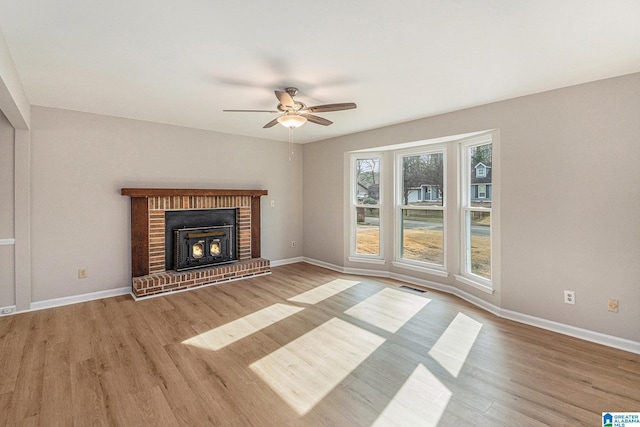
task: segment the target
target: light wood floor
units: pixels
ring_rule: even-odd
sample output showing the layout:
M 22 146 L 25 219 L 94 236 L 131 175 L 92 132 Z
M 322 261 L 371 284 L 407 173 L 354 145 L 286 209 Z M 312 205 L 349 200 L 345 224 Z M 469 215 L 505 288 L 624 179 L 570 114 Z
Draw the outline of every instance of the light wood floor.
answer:
M 433 291 L 422 293 L 400 288 L 401 282 L 344 275 L 306 264 L 275 267 L 270 275 L 137 302 L 124 296 L 0 318 L 0 425 L 86 426 L 91 425 L 367 426 L 456 425 L 518 426 L 557 425 L 601 425 L 602 411 L 640 411 L 640 356 L 500 319 L 452 296 Z

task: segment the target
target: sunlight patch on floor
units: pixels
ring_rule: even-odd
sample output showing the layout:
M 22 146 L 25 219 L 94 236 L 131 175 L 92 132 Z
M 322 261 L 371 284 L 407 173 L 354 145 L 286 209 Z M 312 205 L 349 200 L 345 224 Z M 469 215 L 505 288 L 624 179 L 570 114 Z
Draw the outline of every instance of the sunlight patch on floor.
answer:
M 434 359 L 453 376 L 457 377 L 460 372 L 475 341 L 482 327 L 482 324 L 459 312 L 457 315 L 437 341 L 428 354 Z
M 337 318 L 333 318 L 328 321 L 250 365 L 251 369 L 258 375 L 294 410 L 300 415 L 304 415 L 323 399 L 334 388 L 376 350 L 385 340 L 384 338 Z
M 315 304 L 333 296 L 361 282 L 355 281 L 343 279 L 337 279 L 288 299 L 287 301 L 308 304 Z
M 218 350 L 288 317 L 304 309 L 304 308 L 277 303 L 221 326 L 188 339 L 181 343 L 194 346 L 201 348 Z
M 445 410 L 452 395 L 451 391 L 445 386 L 423 365 L 419 364 L 392 399 L 374 423 L 372 427 L 393 426 L 401 427 L 414 426 L 436 426 Z
M 377 293 L 344 312 L 357 319 L 361 320 L 392 333 L 396 332 L 409 320 L 431 301 L 430 299 L 391 288 L 386 288 Z

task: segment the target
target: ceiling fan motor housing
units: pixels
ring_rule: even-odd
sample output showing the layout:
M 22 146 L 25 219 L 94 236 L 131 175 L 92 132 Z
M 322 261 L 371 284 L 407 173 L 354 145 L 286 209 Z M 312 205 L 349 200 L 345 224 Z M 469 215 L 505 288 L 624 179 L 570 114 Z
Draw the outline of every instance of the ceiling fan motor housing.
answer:
M 280 123 L 287 127 L 297 127 L 309 121 L 313 123 L 325 126 L 331 125 L 333 122 L 324 118 L 311 114 L 318 112 L 328 112 L 345 110 L 357 108 L 356 103 L 347 103 L 329 104 L 307 107 L 304 103 L 296 101 L 292 98 L 298 94 L 298 89 L 294 87 L 288 87 L 283 91 L 276 90 L 275 95 L 279 102 L 277 106 L 277 111 L 263 110 L 222 110 L 230 112 L 267 112 L 274 113 L 278 111 L 284 113 L 284 115 L 272 120 L 263 127 L 270 128 L 276 124 Z M 293 121 L 297 122 L 294 125 L 285 123 L 292 123 Z M 290 117 L 293 120 L 289 121 Z
M 292 97 L 296 96 L 298 92 L 298 89 L 294 87 L 289 87 L 285 88 L 285 91 Z

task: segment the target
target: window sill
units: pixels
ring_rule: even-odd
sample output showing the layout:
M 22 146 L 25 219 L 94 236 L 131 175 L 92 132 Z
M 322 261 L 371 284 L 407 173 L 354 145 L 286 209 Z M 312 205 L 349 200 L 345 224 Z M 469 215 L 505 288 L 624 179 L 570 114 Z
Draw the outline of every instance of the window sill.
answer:
M 386 263 L 387 262 L 383 259 L 375 258 L 369 258 L 354 256 L 349 256 L 348 259 L 351 262 L 355 262 L 372 264 L 376 264 L 381 265 Z
M 441 277 L 448 277 L 449 275 L 448 271 L 438 269 L 414 265 L 398 261 L 392 261 L 392 265 L 396 267 L 407 269 L 423 273 L 434 275 Z
M 455 275 L 455 279 L 460 282 L 480 290 L 486 293 L 490 294 L 494 294 L 494 289 L 490 285 L 482 283 L 464 276 L 459 275 Z

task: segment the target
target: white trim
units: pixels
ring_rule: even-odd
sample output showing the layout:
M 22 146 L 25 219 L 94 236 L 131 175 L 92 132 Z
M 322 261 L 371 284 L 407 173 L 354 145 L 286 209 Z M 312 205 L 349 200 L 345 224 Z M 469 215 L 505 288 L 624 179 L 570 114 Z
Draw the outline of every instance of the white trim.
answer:
M 626 351 L 638 354 L 640 354 L 640 342 L 634 341 L 597 332 L 541 318 L 536 317 L 521 313 L 503 309 L 500 316 L 506 319 L 526 324 L 562 334 Z
M 417 265 L 412 264 L 400 261 L 393 261 L 391 264 L 396 267 L 410 270 L 422 273 L 424 273 L 446 278 L 451 274 L 444 270 Z
M 0 239 L 0 246 L 8 246 L 16 244 L 15 243 L 15 239 L 13 238 L 9 238 L 11 239 Z
M 0 316 L 4 316 L 13 314 L 16 310 L 16 306 L 15 305 L 11 305 L 13 306 L 0 307 Z
M 385 278 L 389 277 L 389 272 L 385 270 L 370 270 L 354 268 L 350 268 L 346 267 L 348 268 L 344 268 L 342 272 L 346 274 L 366 276 L 373 277 L 381 277 Z
M 492 132 L 492 129 L 448 136 L 431 138 L 426 140 L 422 140 L 398 143 L 390 145 L 376 147 L 351 151 L 351 153 L 356 153 L 377 151 L 380 152 L 403 150 L 422 146 L 434 144 L 447 143 L 477 136 Z
M 327 263 L 323 261 L 313 259 L 305 257 L 303 257 L 303 262 L 321 267 L 338 272 L 342 273 L 346 272 L 344 268 L 334 264 Z
M 490 286 L 473 280 L 461 275 L 454 275 L 455 279 L 460 282 L 489 294 L 493 294 L 494 293 L 494 289 Z
M 373 264 L 383 265 L 387 262 L 383 259 L 379 258 L 367 258 L 363 256 L 352 255 L 348 257 L 348 260 L 352 262 L 366 263 Z
M 29 310 L 20 311 L 20 312 L 31 311 L 35 311 L 44 309 L 57 307 L 100 299 L 124 295 L 130 294 L 131 290 L 130 286 L 114 289 L 66 297 L 56 298 L 42 301 L 32 302 Z
M 304 262 L 337 271 L 342 273 L 391 278 L 408 283 L 448 293 L 460 298 L 480 308 L 501 318 L 525 324 L 591 342 L 637 354 L 640 354 L 640 342 L 613 336 L 541 318 L 503 309 L 453 286 L 416 278 L 386 271 L 345 269 L 339 266 L 308 258 L 304 258 Z
M 270 265 L 271 267 L 275 267 L 290 264 L 301 262 L 303 262 L 304 258 L 302 257 L 297 257 L 293 258 L 285 259 L 282 260 L 270 261 Z

